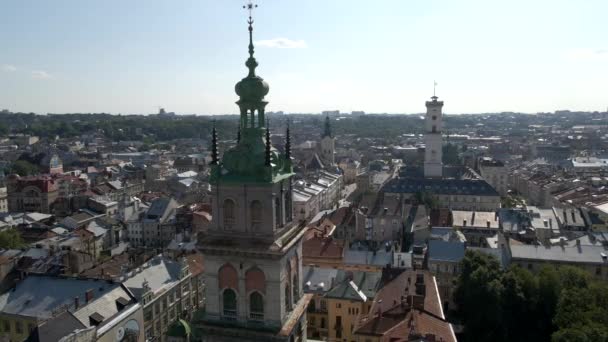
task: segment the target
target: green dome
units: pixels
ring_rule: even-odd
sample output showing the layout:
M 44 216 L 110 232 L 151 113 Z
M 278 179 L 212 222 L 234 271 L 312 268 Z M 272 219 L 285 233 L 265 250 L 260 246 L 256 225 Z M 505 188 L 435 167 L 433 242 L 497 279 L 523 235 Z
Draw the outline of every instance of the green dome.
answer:
M 189 337 L 191 334 L 191 329 L 189 325 L 185 320 L 181 319 L 178 319 L 180 320 L 174 322 L 169 328 L 167 332 L 167 336 L 176 337 Z
M 242 101 L 251 102 L 261 101 L 264 97 L 269 91 L 269 85 L 260 77 L 255 75 L 254 70 L 257 65 L 257 61 L 253 58 L 249 58 L 246 64 L 250 70 L 250 72 L 248 76 L 244 78 L 236 84 L 235 89 L 236 94 L 240 97 Z

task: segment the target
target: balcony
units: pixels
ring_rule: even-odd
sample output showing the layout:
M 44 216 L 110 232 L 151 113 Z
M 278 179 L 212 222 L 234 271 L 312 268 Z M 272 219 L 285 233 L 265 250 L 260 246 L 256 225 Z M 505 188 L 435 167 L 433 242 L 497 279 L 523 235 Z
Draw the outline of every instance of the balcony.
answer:
M 251 312 L 250 315 L 249 319 L 252 321 L 264 321 L 264 313 L 262 312 Z
M 223 312 L 222 319 L 231 321 L 235 321 L 237 318 L 237 314 L 236 310 L 224 310 Z

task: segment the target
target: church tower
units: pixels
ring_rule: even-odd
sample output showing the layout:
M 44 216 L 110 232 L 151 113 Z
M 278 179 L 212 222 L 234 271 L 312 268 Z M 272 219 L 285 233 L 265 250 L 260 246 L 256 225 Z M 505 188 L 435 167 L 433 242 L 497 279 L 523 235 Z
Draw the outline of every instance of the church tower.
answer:
M 213 216 L 211 225 L 207 233 L 199 238 L 199 249 L 203 253 L 205 263 L 206 307 L 204 312 L 197 314 L 193 324 L 199 330 L 204 341 L 306 341 L 306 309 L 310 296 L 303 293 L 301 285 L 301 271 L 303 226 L 294 221 L 292 198 L 292 179 L 294 175 L 291 161 L 290 140 L 288 128 L 284 154 L 280 154 L 271 144 L 268 123 L 265 119 L 266 96 L 270 86 L 254 72 L 258 64 L 254 57 L 252 9 L 257 6 L 250 3 L 246 7 L 249 11 L 249 57 L 246 62 L 249 74 L 236 84 L 235 90 L 240 99 L 236 102 L 240 109 L 239 138 L 236 146 L 226 151 L 220 160 L 217 145 L 217 131 L 213 128 L 211 177 Z
M 442 157 L 442 113 L 443 101 L 439 101 L 437 96 L 433 95 L 430 101 L 425 102 L 427 110 L 425 119 L 426 121 L 425 127 L 426 131 L 425 136 L 425 150 L 424 173 L 425 178 L 441 178 L 443 170 Z
M 325 119 L 324 128 L 323 132 L 321 136 L 320 151 L 320 156 L 322 160 L 326 167 L 333 166 L 335 163 L 335 139 L 332 134 L 329 115 Z

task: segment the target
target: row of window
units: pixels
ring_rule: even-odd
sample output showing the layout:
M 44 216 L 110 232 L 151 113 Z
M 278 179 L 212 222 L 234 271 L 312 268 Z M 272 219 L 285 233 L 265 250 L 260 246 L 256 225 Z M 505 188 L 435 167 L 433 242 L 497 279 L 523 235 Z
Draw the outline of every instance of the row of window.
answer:
M 0 331 L 6 333 L 11 333 L 11 331 L 17 334 L 23 334 L 24 332 L 25 324 L 21 321 L 13 321 L 14 325 L 13 323 L 12 325 L 10 320 L 2 320 L 2 324 L 0 324 Z M 27 328 L 29 332 L 33 331 L 35 329 L 35 325 L 32 323 L 28 323 Z M 13 328 L 12 330 L 10 329 Z

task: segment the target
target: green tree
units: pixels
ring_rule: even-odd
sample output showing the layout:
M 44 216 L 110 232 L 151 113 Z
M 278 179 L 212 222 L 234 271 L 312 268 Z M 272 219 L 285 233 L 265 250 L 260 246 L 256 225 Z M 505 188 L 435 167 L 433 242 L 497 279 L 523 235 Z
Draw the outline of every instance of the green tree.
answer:
M 504 341 L 506 337 L 505 327 L 502 323 L 501 296 L 503 289 L 501 282 L 501 276 L 500 265 L 494 257 L 477 252 L 467 251 L 462 262 L 462 271 L 457 281 L 454 299 L 458 306 L 461 317 L 465 325 L 467 334 L 466 341 Z
M 19 176 L 23 176 L 34 175 L 39 173 L 39 167 L 25 160 L 17 160 L 12 164 L 11 169 L 11 173 L 15 173 L 19 175 Z
M 0 231 L 0 248 L 7 249 L 11 249 L 20 248 L 25 245 L 18 231 L 14 229 L 8 229 L 10 230 Z

